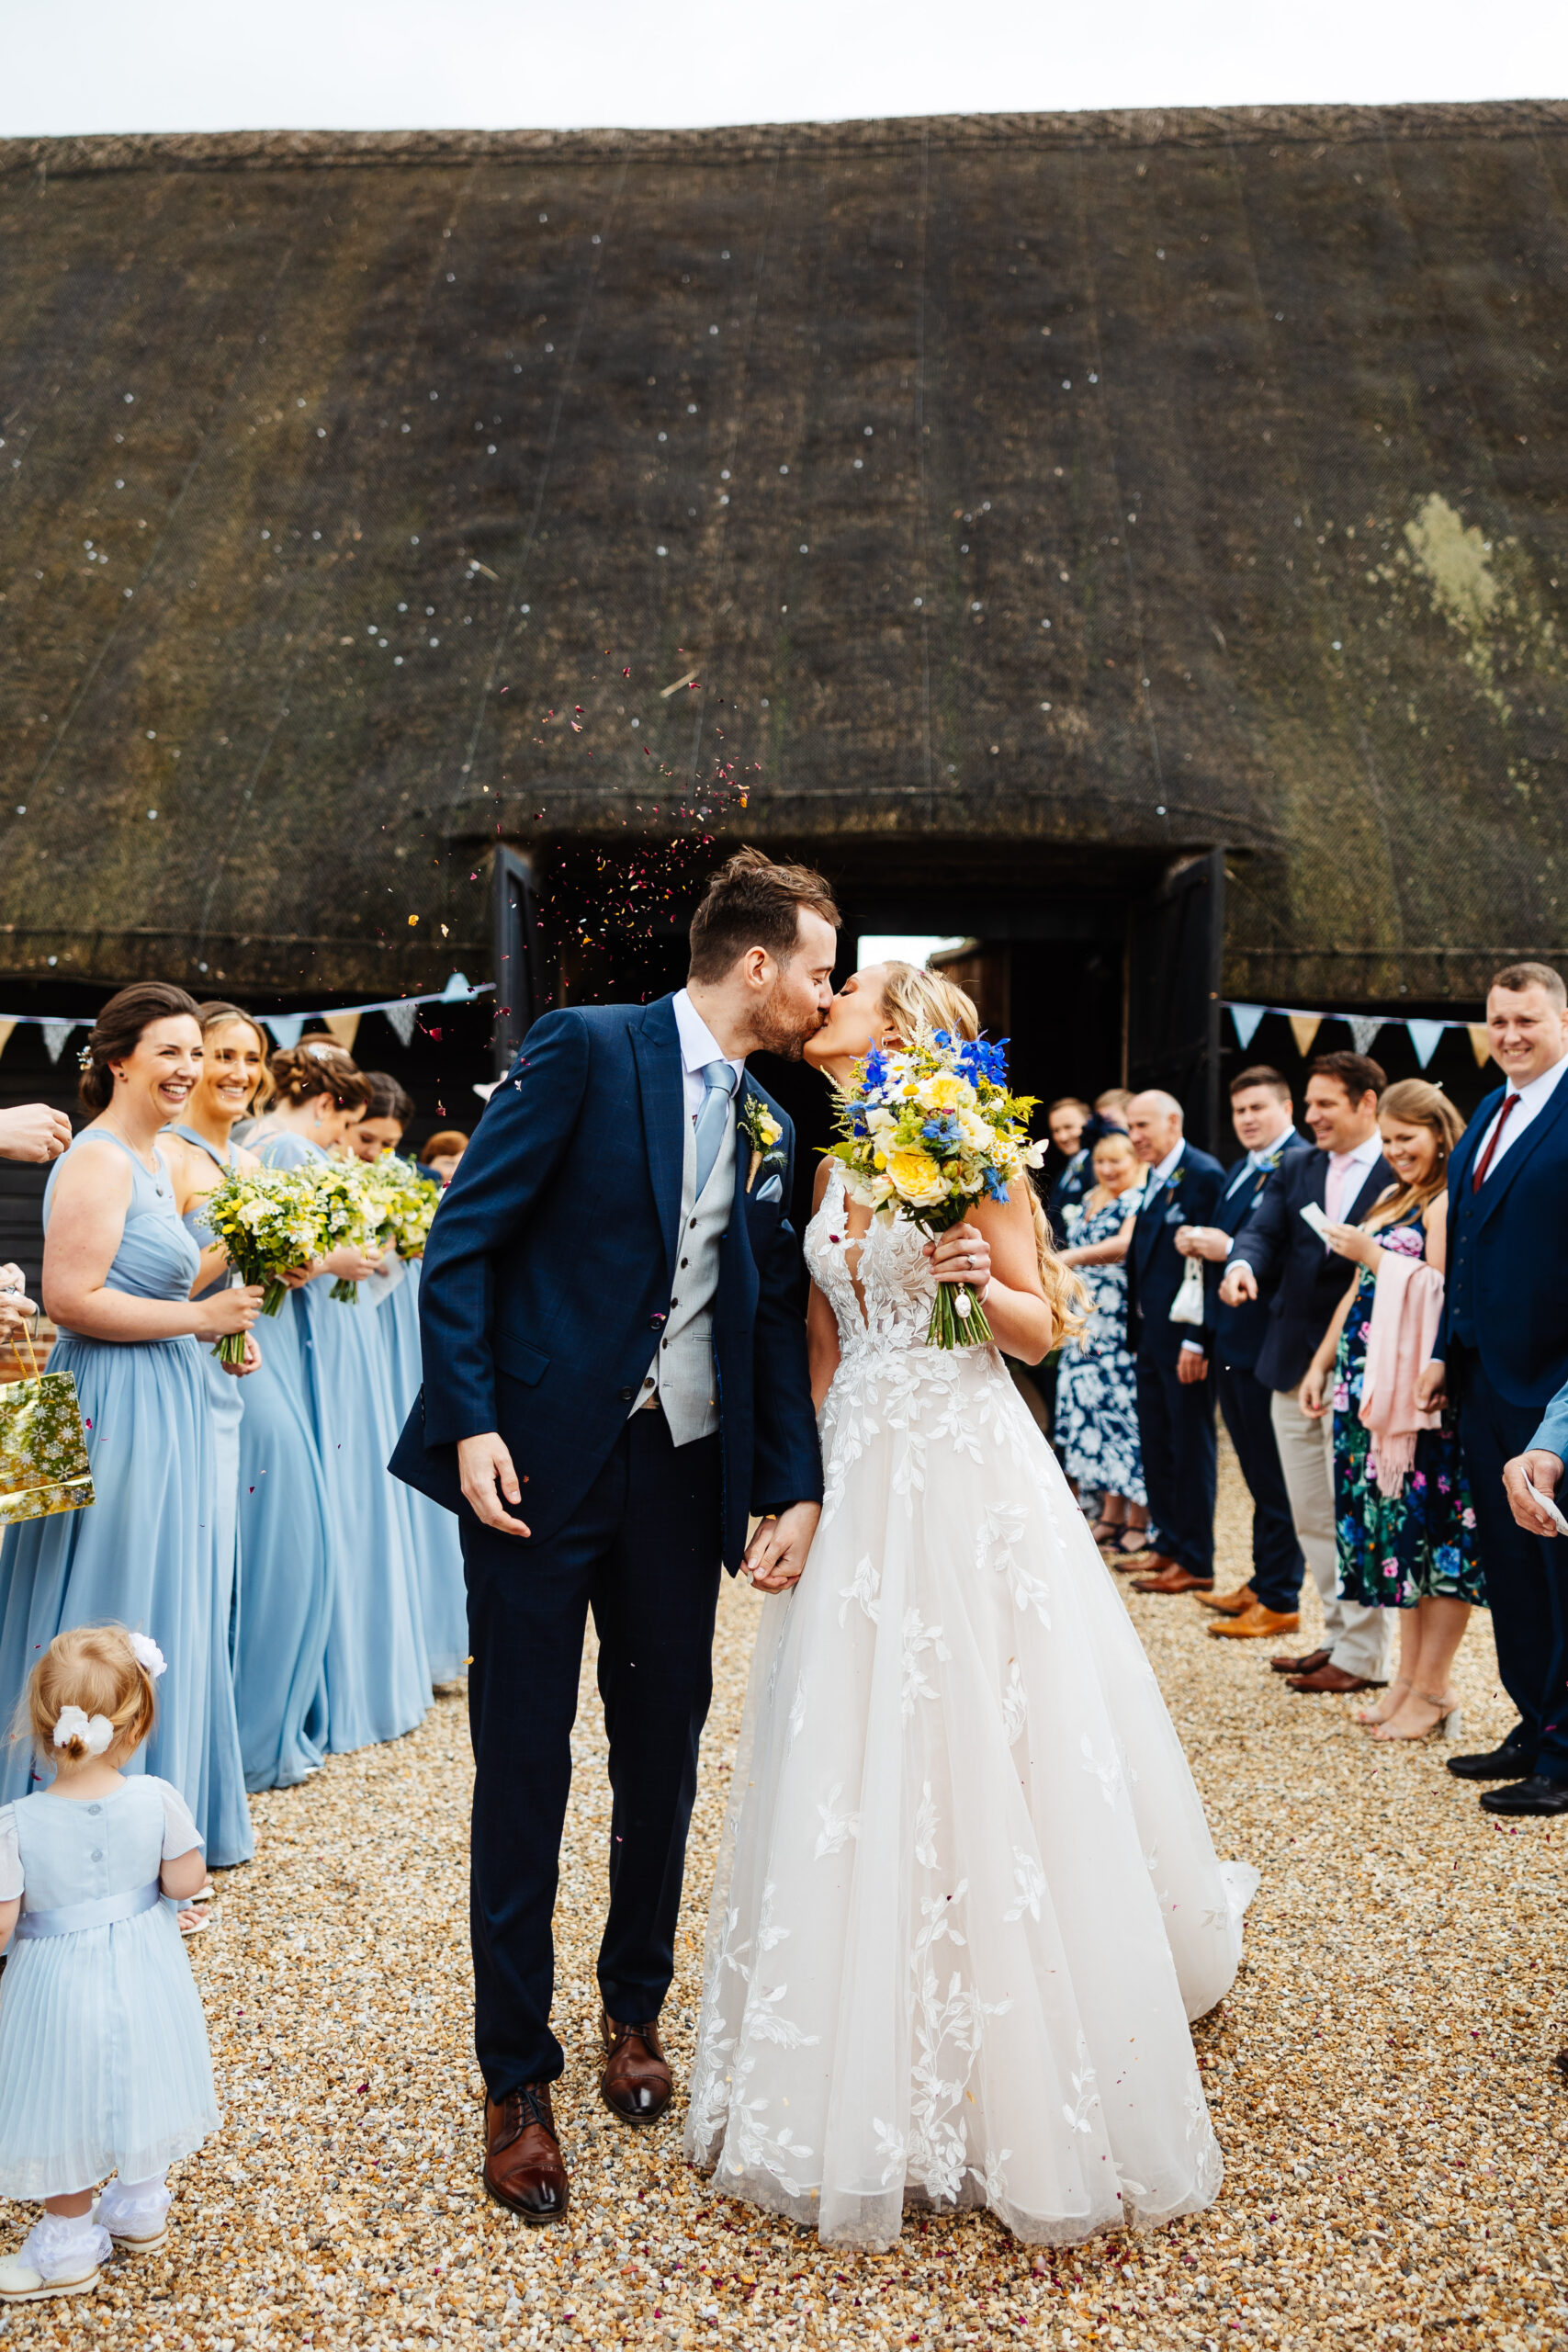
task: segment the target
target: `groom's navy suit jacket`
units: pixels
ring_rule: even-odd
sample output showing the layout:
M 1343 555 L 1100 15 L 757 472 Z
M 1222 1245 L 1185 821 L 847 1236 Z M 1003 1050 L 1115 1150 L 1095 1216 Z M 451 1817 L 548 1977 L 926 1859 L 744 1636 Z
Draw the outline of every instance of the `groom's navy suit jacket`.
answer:
M 671 997 L 646 1006 L 582 1006 L 550 1014 L 533 1026 L 509 1076 L 493 1092 L 434 1219 L 419 1285 L 424 1385 L 391 1460 L 395 1473 L 449 1509 L 462 1509 L 455 1450 L 459 1438 L 496 1430 L 508 1446 L 524 1488 L 519 1514 L 541 1540 L 560 1530 L 607 1461 L 665 1329 L 677 1267 L 685 1123 L 682 1064 Z M 749 1097 L 765 1101 L 781 1128 L 782 1182 L 746 1188 L 751 1153 L 744 1131 L 737 1136 L 736 1186 L 712 1317 L 723 1467 L 723 1560 L 733 1570 L 745 1548 L 748 1517 L 823 1496 L 820 1456 L 809 1389 L 799 1246 L 784 1214 L 792 1181 L 793 1131 L 786 1114 L 748 1077 L 736 1102 L 738 1120 Z

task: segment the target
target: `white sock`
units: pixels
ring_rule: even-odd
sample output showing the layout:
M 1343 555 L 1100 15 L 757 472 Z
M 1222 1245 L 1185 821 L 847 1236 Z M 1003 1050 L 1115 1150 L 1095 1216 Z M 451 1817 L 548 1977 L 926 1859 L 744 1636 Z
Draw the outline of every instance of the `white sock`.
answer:
M 44 2212 L 29 2233 L 17 2258 L 49 2282 L 79 2275 L 95 2264 L 110 2258 L 113 2245 L 107 2231 L 96 2223 L 90 2211 L 77 2217 Z
M 132 2235 L 151 2234 L 163 2223 L 172 2200 L 163 2173 L 141 2181 L 129 2182 L 117 2176 L 107 2184 L 99 2201 L 98 2220 L 107 2229 Z

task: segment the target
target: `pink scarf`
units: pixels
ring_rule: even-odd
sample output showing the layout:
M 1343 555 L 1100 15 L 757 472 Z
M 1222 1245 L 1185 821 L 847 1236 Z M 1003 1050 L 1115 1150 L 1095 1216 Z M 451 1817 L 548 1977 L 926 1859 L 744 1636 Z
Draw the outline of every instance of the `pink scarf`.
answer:
M 1430 1357 L 1438 1325 L 1444 1292 L 1443 1277 L 1424 1261 L 1384 1249 L 1376 1272 L 1374 1303 L 1368 1333 L 1359 1418 L 1373 1438 L 1370 1467 L 1381 1494 L 1398 1498 L 1414 1465 L 1418 1431 L 1439 1426 L 1440 1413 L 1420 1410 L 1416 1400 L 1416 1379 Z

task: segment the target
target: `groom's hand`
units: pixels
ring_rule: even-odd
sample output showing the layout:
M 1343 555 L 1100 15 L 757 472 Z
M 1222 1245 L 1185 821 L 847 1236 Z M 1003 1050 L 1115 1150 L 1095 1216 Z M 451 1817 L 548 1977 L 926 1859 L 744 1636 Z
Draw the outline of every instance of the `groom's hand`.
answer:
M 820 1515 L 819 1504 L 804 1502 L 792 1505 L 782 1513 L 762 1518 L 742 1558 L 741 1568 L 756 1589 L 771 1594 L 789 1589 L 801 1577 Z
M 510 1453 L 496 1432 L 487 1432 L 457 1441 L 457 1456 L 462 1494 L 483 1524 L 515 1536 L 529 1537 L 531 1531 L 524 1521 L 502 1507 L 501 1498 L 514 1506 L 521 1502 L 520 1487 Z

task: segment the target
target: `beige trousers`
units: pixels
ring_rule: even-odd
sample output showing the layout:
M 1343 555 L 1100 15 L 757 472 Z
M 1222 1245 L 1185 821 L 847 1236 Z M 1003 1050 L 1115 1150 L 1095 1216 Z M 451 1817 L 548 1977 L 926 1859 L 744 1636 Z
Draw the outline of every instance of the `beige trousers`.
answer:
M 1331 1647 L 1332 1663 L 1347 1672 L 1379 1682 L 1388 1679 L 1393 1612 L 1347 1601 L 1338 1595 L 1332 1444 L 1333 1415 L 1314 1420 L 1302 1410 L 1295 1391 L 1273 1393 L 1270 1415 L 1297 1537 L 1322 1599 L 1325 1641 Z

